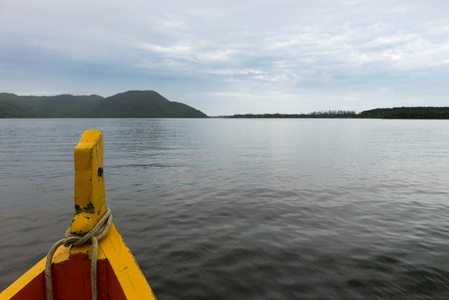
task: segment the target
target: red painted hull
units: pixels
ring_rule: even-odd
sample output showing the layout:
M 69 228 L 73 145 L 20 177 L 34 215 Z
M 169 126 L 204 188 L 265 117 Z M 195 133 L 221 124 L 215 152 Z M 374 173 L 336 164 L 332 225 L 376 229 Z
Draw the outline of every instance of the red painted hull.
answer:
M 76 300 L 83 299 L 92 299 L 91 284 L 91 276 L 90 272 L 91 264 L 90 260 L 85 254 L 78 254 L 70 257 L 69 261 L 54 265 L 52 270 L 54 299 L 72 299 Z M 109 299 L 126 300 L 124 293 L 108 260 L 100 260 L 97 262 L 98 282 L 98 300 Z M 43 271 L 23 289 L 11 299 L 16 300 L 30 300 L 28 299 L 42 300 L 46 300 L 45 285 L 45 279 Z

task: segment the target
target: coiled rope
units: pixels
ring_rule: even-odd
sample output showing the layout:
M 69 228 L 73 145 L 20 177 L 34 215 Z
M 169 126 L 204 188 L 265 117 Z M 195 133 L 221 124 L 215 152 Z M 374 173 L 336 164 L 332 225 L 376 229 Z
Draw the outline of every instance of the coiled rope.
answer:
M 51 248 L 47 256 L 45 271 L 46 297 L 47 300 L 53 300 L 52 273 L 52 257 L 61 244 L 67 247 L 71 245 L 76 246 L 80 246 L 90 241 L 92 245 L 91 272 L 91 279 L 92 299 L 97 300 L 97 268 L 98 246 L 98 241 L 102 239 L 107 234 L 112 222 L 112 217 L 111 210 L 108 208 L 106 212 L 93 229 L 83 235 L 75 235 L 70 233 L 70 228 L 67 229 L 65 233 L 65 238 L 58 241 Z

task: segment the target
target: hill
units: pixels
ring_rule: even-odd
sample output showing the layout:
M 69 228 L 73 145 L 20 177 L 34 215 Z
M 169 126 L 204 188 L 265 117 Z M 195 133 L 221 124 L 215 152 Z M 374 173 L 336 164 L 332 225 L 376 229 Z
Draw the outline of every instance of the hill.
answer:
M 397 107 L 393 108 L 380 108 L 364 111 L 359 114 L 359 117 L 364 118 L 371 118 L 394 119 L 449 119 L 449 107 Z
M 89 109 L 86 113 L 87 117 L 115 118 L 128 117 L 132 116 L 134 118 L 201 118 L 208 117 L 203 113 L 185 104 L 176 102 L 171 102 L 156 92 L 154 91 L 127 91 L 129 92 L 120 93 L 100 101 L 89 107 Z
M 153 91 L 130 91 L 105 98 L 97 95 L 83 96 L 64 95 L 52 96 L 19 96 L 9 93 L 0 93 L 0 118 L 28 118 L 32 117 L 55 118 L 201 118 L 208 117 L 203 113 L 185 104 L 170 101 Z
M 0 101 L 0 117 L 7 118 L 28 118 L 37 117 L 41 116 L 37 113 L 29 109 L 25 109 L 22 107 L 12 104 L 6 102 Z

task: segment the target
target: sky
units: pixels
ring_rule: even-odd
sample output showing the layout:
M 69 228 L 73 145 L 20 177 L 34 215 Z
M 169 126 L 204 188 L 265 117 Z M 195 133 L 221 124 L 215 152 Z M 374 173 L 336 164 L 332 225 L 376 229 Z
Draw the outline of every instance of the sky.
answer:
M 379 107 L 422 106 L 449 106 L 449 1 L 445 0 L 229 0 L 63 0 L 0 0 L 0 91 L 21 95 L 96 94 L 105 97 L 130 90 L 155 90 L 169 100 L 188 104 L 211 116 L 253 113 L 305 113 L 327 110 L 349 110 L 358 112 Z

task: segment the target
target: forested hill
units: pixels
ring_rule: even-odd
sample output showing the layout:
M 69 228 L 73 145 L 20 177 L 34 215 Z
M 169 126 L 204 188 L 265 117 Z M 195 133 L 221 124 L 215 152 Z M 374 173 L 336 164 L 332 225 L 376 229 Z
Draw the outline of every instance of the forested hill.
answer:
M 358 117 L 363 118 L 371 118 L 394 119 L 449 119 L 449 107 L 398 107 L 394 108 L 381 108 L 364 111 L 358 114 Z
M 38 117 L 45 118 L 207 118 L 207 115 L 194 108 L 182 103 L 170 101 L 154 91 L 129 91 L 105 98 L 97 95 L 83 96 L 64 95 L 52 96 L 19 96 L 9 93 L 0 93 L 0 118 L 34 118 Z

